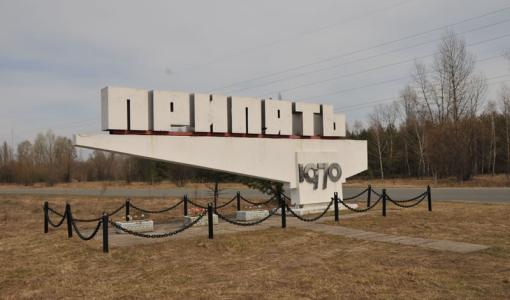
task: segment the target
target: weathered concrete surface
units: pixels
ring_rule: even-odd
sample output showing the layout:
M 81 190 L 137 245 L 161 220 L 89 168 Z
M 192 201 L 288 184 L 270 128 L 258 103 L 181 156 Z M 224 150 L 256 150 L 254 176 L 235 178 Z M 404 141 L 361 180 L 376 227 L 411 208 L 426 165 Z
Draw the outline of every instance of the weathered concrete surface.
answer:
M 484 250 L 489 248 L 489 246 L 469 243 L 446 240 L 439 240 L 418 238 L 379 233 L 360 230 L 353 230 L 353 229 L 341 226 L 337 226 L 322 224 L 302 224 L 296 223 L 295 226 L 307 229 L 312 231 L 341 236 L 357 239 L 390 243 L 408 245 L 431 249 L 461 253 L 469 253 Z M 327 227 L 332 227 L 336 229 L 335 231 Z

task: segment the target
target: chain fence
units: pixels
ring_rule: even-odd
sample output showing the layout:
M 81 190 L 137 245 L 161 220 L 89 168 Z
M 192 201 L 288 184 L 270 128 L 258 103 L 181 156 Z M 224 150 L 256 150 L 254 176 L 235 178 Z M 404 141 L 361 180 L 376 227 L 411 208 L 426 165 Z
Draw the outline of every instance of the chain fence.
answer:
M 157 233 L 151 234 L 133 231 L 123 227 L 116 222 L 109 220 L 109 223 L 116 228 L 128 234 L 140 237 L 147 238 L 164 238 L 168 237 L 173 236 L 186 230 L 192 227 L 196 224 L 204 217 L 207 212 L 208 211 L 203 211 L 194 221 L 176 230 L 171 232 Z
M 185 200 L 183 199 L 177 203 L 169 207 L 163 209 L 157 210 L 151 210 L 142 208 L 134 205 L 133 203 L 129 202 L 129 206 L 141 212 L 145 213 L 154 214 L 163 213 L 174 209 L 183 203 L 184 203 Z
M 232 203 L 233 201 L 237 199 L 237 196 L 234 196 L 232 199 L 225 203 L 221 205 L 216 206 L 216 209 L 224 208 L 225 207 Z
M 340 199 L 338 200 L 340 204 L 341 204 L 346 208 L 351 211 L 358 213 L 361 213 L 366 212 L 372 209 L 376 206 L 377 206 L 379 202 L 383 199 L 383 198 L 382 194 L 376 201 L 369 206 L 365 208 L 359 209 L 361 208 L 355 208 L 350 206 L 342 200 Z
M 241 226 L 252 226 L 260 224 L 265 221 L 271 217 L 277 212 L 277 208 L 275 208 L 270 211 L 268 215 L 258 220 L 254 221 L 238 221 L 230 219 L 223 215 L 217 212 L 216 213 L 220 219 L 221 219 L 231 224 Z
M 199 208 L 203 209 L 207 209 L 207 206 L 204 206 L 197 203 L 189 199 L 186 201 L 193 205 Z
M 419 196 L 422 198 L 416 197 L 412 199 L 396 201 L 388 197 L 388 201 L 402 208 L 410 208 L 414 207 L 418 205 L 427 197 L 427 193 L 425 193 Z M 401 203 L 408 203 L 415 200 L 419 200 L 418 201 L 414 203 L 409 205 L 403 204 Z
M 59 222 L 55 223 L 53 223 L 49 217 L 48 215 L 48 222 L 52 227 L 57 228 L 61 226 L 66 218 L 67 214 L 68 213 L 61 214 L 54 210 L 50 208 L 48 208 L 48 211 L 53 213 L 61 217 L 61 220 Z
M 97 235 L 101 227 L 103 228 L 103 251 L 108 253 L 108 230 L 109 224 L 118 230 L 134 236 L 146 238 L 163 238 L 176 235 L 194 226 L 207 214 L 208 220 L 209 238 L 213 239 L 213 217 L 214 213 L 222 220 L 233 225 L 244 226 L 254 226 L 262 223 L 280 212 L 282 228 L 286 228 L 286 218 L 288 213 L 300 221 L 309 222 L 317 221 L 324 217 L 334 203 L 335 221 L 339 221 L 339 204 L 343 205 L 348 210 L 359 213 L 370 211 L 382 202 L 382 208 L 383 216 L 386 216 L 387 200 L 400 208 L 413 208 L 428 199 L 428 210 L 432 212 L 431 190 L 429 185 L 426 191 L 412 198 L 400 200 L 393 199 L 384 188 L 380 194 L 370 187 L 353 196 L 340 199 L 336 192 L 324 211 L 314 217 L 303 217 L 290 207 L 291 197 L 281 193 L 261 202 L 251 201 L 242 196 L 239 192 L 231 199 L 224 203 L 213 208 L 213 203 L 203 205 L 191 200 L 186 196 L 180 201 L 169 207 L 158 210 L 153 210 L 142 208 L 133 204 L 128 200 L 122 205 L 110 213 L 104 213 L 102 217 L 86 219 L 74 218 L 69 204 L 66 204 L 65 212 L 61 213 L 50 207 L 46 201 L 44 205 L 45 223 L 44 232 L 48 233 L 48 226 L 59 227 L 67 220 L 67 227 L 68 237 L 71 238 L 73 230 L 81 240 L 91 240 Z M 131 230 L 109 219 L 124 208 L 127 221 L 130 207 L 141 212 L 152 214 L 167 212 L 184 203 L 184 217 L 188 212 L 188 203 L 202 210 L 193 221 L 174 231 L 158 233 L 145 233 Z M 240 200 L 256 206 L 264 205 L 276 200 L 279 206 L 270 210 L 263 218 L 253 221 L 241 221 L 232 219 L 216 210 L 227 206 L 237 199 L 237 210 L 240 211 Z M 357 208 L 345 202 L 360 197 L 368 192 L 367 208 Z M 90 234 L 86 235 L 79 228 L 77 224 L 81 222 L 97 222 Z M 50 217 L 50 213 L 60 217 L 59 222 L 53 222 Z M 370 205 L 371 193 L 379 197 Z
M 311 218 L 307 218 L 303 217 L 298 214 L 293 210 L 286 204 L 285 203 L 286 210 L 290 212 L 293 216 L 302 221 L 307 222 L 314 222 L 318 220 L 324 216 L 329 210 L 334 202 L 334 199 L 332 199 L 326 208 L 322 213 L 315 217 Z
M 389 196 L 387 196 L 388 200 L 389 200 L 394 203 L 402 203 L 411 202 L 421 198 L 422 197 L 426 197 L 428 195 L 428 191 L 425 191 L 425 192 L 415 197 L 409 199 L 403 200 L 395 200 L 393 199 Z
M 241 200 L 242 200 L 252 205 L 256 206 L 263 205 L 267 204 L 276 199 L 276 196 L 274 196 L 265 201 L 261 202 L 254 202 L 245 198 L 246 197 L 240 196 Z
M 88 236 L 83 235 L 78 228 L 75 221 L 72 217 L 72 214 L 71 217 L 71 223 L 74 230 L 77 234 L 80 239 L 86 241 L 90 240 L 95 237 L 96 233 L 97 234 L 102 223 L 102 220 L 99 220 L 95 228 L 92 233 Z
M 357 198 L 370 191 L 371 191 L 371 188 L 369 187 L 367 188 L 359 193 L 359 194 L 349 197 L 344 197 L 343 200 L 346 201 L 352 200 Z

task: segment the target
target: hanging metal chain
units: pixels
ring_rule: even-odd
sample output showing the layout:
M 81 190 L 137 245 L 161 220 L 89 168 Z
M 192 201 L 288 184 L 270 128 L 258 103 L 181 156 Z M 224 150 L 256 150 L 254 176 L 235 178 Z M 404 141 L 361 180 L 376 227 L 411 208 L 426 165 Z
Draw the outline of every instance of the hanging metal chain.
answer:
M 275 207 L 268 215 L 263 218 L 256 221 L 250 222 L 242 222 L 236 221 L 229 219 L 223 215 L 217 212 L 216 213 L 220 219 L 221 219 L 229 223 L 240 226 L 252 226 L 257 225 L 265 221 L 275 214 L 277 210 Z
M 216 210 L 217 209 L 225 207 L 230 204 L 235 200 L 237 199 L 237 196 L 234 196 L 232 199 L 225 203 L 221 205 L 216 206 Z
M 130 207 L 131 207 L 137 210 L 145 213 L 149 213 L 154 214 L 166 212 L 176 208 L 178 206 L 184 202 L 184 199 L 174 205 L 170 207 L 159 210 L 150 210 L 141 208 L 136 206 L 132 203 L 130 203 Z
M 422 197 L 427 195 L 428 193 L 426 190 L 424 193 L 420 194 L 417 196 L 410 199 L 404 200 L 395 200 L 390 197 L 391 196 L 387 196 L 387 199 L 395 203 L 402 203 L 411 202 L 416 200 Z
M 102 219 L 100 216 L 99 218 L 89 219 L 83 219 L 73 218 L 73 221 L 80 222 L 96 222 L 101 220 Z
M 369 191 L 369 188 L 367 188 L 358 194 L 354 196 L 343 198 L 343 201 L 352 200 L 359 197 L 360 196 L 364 194 Z
M 259 205 L 264 205 L 269 203 L 275 199 L 277 197 L 275 196 L 274 196 L 267 200 L 262 202 L 256 203 L 258 202 L 253 202 L 247 199 L 242 196 L 240 196 L 241 199 L 246 202 L 252 205 L 258 206 Z
M 53 213 L 57 215 L 58 216 L 63 217 L 65 215 L 65 211 L 63 214 L 56 211 L 50 207 L 48 205 L 48 210 Z
M 125 208 L 125 203 L 123 204 L 118 208 L 117 209 L 110 213 L 108 213 L 108 215 L 109 217 L 114 215 L 120 211 L 124 208 Z
M 153 234 L 149 234 L 138 232 L 133 231 L 125 228 L 115 222 L 111 221 L 109 221 L 110 224 L 116 228 L 128 234 L 140 237 L 147 238 L 163 238 L 172 236 L 182 232 L 190 228 L 197 223 L 203 218 L 207 211 L 203 211 L 194 221 L 172 232 L 159 233 Z
M 419 204 L 426 198 L 427 194 L 426 193 L 422 195 L 422 198 L 417 201 L 417 202 L 410 205 L 405 205 L 395 201 L 389 198 L 388 199 L 389 201 L 398 206 L 402 208 L 411 208 L 418 205 Z
M 381 197 L 382 197 L 382 194 L 379 193 L 373 189 L 372 190 L 372 194 L 373 192 L 376 196 Z
M 188 199 L 187 201 L 191 204 L 195 206 L 203 209 L 207 209 L 207 206 L 203 206 L 192 201 L 193 200 Z
M 71 216 L 71 222 L 72 226 L 79 237 L 80 239 L 85 241 L 90 240 L 97 234 L 100 227 L 102 223 L 101 219 L 97 224 L 93 232 L 87 237 L 82 234 L 79 230 L 76 224 L 74 219 Z
M 67 216 L 67 212 L 63 214 L 56 213 L 55 211 L 49 208 L 47 209 L 52 212 L 57 214 L 57 215 L 61 216 L 61 220 L 59 222 L 55 223 L 52 222 L 50 217 L 48 215 L 48 222 L 51 226 L 56 228 L 62 225 Z
M 313 222 L 318 220 L 324 216 L 329 210 L 331 206 L 334 202 L 334 199 L 332 199 L 324 211 L 319 215 L 313 218 L 305 218 L 300 216 L 296 213 L 286 204 L 285 205 L 287 209 L 293 216 L 302 221 L 307 222 Z
M 73 221 L 80 222 L 96 222 L 101 220 L 103 218 L 101 217 L 90 219 L 84 219 L 74 218 L 73 216 Z M 125 204 L 122 205 L 111 213 L 108 213 L 108 215 L 109 217 L 115 214 L 119 211 L 125 207 Z
M 343 200 L 338 200 L 340 204 L 341 204 L 348 209 L 354 212 L 360 213 L 369 211 L 370 210 L 376 206 L 381 200 L 382 198 L 382 194 L 372 205 L 366 208 L 360 209 L 354 208 L 345 203 Z

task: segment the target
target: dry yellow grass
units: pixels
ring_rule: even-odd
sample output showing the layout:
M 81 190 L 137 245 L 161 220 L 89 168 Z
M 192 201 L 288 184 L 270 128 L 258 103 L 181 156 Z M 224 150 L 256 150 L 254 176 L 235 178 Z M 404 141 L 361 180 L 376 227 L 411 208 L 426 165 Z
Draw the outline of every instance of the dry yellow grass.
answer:
M 367 180 L 363 179 L 349 179 L 344 186 L 351 187 L 365 187 L 370 184 L 375 187 L 421 187 L 429 185 L 432 187 L 510 187 L 510 175 L 501 174 L 493 176 L 488 175 L 474 176 L 471 180 L 460 182 L 455 178 L 449 178 L 434 180 L 431 178 L 418 179 L 408 178 L 393 178 L 384 180 L 376 179 Z
M 365 187 L 370 184 L 375 187 L 423 187 L 427 185 L 434 187 L 510 187 L 510 175 L 505 174 L 492 176 L 488 175 L 476 176 L 472 179 L 461 183 L 454 178 L 441 179 L 436 181 L 430 178 L 421 179 L 407 178 L 395 178 L 382 181 L 378 179 L 367 180 L 363 179 L 350 179 L 343 185 L 347 187 Z M 68 189 L 79 188 L 88 189 L 86 188 L 103 189 L 113 188 L 152 189 L 179 188 L 175 183 L 165 181 L 153 184 L 142 182 L 133 182 L 129 184 L 122 181 L 104 181 L 102 182 L 84 182 L 58 183 L 52 186 L 42 183 L 36 183 L 30 186 L 26 186 L 17 184 L 0 184 L 0 189 L 5 188 L 64 188 Z M 183 187 L 195 189 L 205 189 L 213 187 L 213 183 L 200 183 L 186 182 Z M 221 183 L 219 188 L 241 189 L 247 187 L 239 183 Z
M 123 181 L 99 181 L 95 182 L 81 182 L 61 183 L 57 183 L 49 187 L 46 183 L 35 183 L 29 186 L 18 184 L 5 184 L 7 183 L 0 184 L 0 189 L 3 188 L 63 188 L 70 189 L 74 188 L 93 189 L 121 188 L 134 189 L 153 189 L 176 188 L 181 187 L 203 189 L 212 189 L 214 185 L 213 183 L 200 183 L 186 182 L 183 186 L 179 186 L 174 183 L 165 181 L 152 184 L 144 182 L 137 182 L 127 183 Z M 221 183 L 219 188 L 233 188 L 231 189 L 245 188 L 244 184 L 236 183 Z
M 113 247 L 108 255 L 102 254 L 100 241 L 83 242 L 76 238 L 67 239 L 64 229 L 51 230 L 49 234 L 42 234 L 42 199 L 31 197 L 0 197 L 0 299 L 106 298 L 111 299 L 160 298 L 208 298 L 278 299 L 333 298 L 366 299 L 380 298 L 423 299 L 467 298 L 506 299 L 510 297 L 510 267 L 508 219 L 510 205 L 435 204 L 433 214 L 418 210 L 401 213 L 391 210 L 385 219 L 376 215 L 341 221 L 343 225 L 417 236 L 426 232 L 435 237 L 444 235 L 453 239 L 489 244 L 496 247 L 479 253 L 463 254 L 436 251 L 407 246 L 361 241 L 288 228 L 218 236 L 213 241 L 202 237 L 176 241 L 170 238 L 165 242 L 134 247 Z M 107 199 L 73 198 L 71 202 L 76 213 L 86 218 L 88 211 L 96 213 L 106 208 L 115 208 L 121 199 Z M 62 206 L 66 198 L 51 198 L 53 204 Z M 425 225 L 415 225 L 416 220 L 424 220 Z M 471 227 L 464 237 L 458 234 Z M 143 201 L 146 206 L 157 205 Z

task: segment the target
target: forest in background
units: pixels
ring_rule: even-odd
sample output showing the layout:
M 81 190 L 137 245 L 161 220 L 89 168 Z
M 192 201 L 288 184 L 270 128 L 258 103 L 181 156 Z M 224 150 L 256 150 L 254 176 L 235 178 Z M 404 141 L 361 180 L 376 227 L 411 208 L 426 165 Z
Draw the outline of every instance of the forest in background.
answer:
M 358 121 L 347 130 L 347 138 L 368 140 L 369 169 L 359 176 L 369 178 L 418 178 L 431 177 L 435 179 L 453 177 L 460 181 L 466 181 L 476 175 L 489 174 L 510 174 L 510 86 L 503 84 L 496 86 L 475 69 L 475 57 L 467 50 L 465 42 L 452 32 L 446 32 L 432 63 L 428 64 L 416 61 L 413 73 L 414 82 L 404 87 L 400 92 L 399 99 L 389 104 L 382 104 L 375 106 L 366 124 Z M 50 185 L 60 182 L 83 181 L 140 181 L 153 183 L 165 180 L 181 185 L 188 181 L 200 182 L 221 181 L 243 181 L 247 179 L 210 171 L 99 151 L 95 151 L 86 158 L 79 158 L 69 138 L 55 135 L 50 131 L 36 135 L 35 141 L 24 141 L 15 146 L 4 142 L 0 149 L 0 182 L 29 185 L 39 182 L 44 182 Z M 498 99 L 486 99 L 489 86 L 498 89 Z

